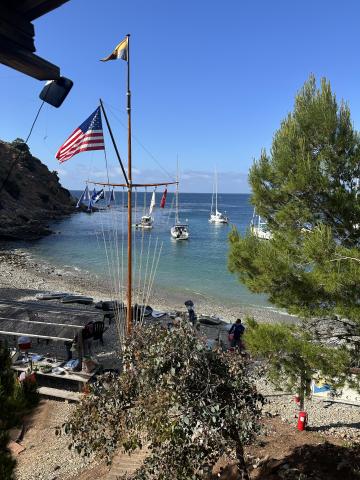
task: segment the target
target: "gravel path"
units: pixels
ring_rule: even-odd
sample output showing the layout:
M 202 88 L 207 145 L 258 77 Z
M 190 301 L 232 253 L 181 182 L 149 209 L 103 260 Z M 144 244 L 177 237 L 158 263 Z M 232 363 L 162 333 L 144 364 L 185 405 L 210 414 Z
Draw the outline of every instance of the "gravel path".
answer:
M 94 459 L 86 459 L 74 452 L 68 449 L 70 438 L 66 436 L 59 436 L 55 435 L 55 428 L 62 425 L 76 408 L 74 404 L 69 404 L 61 402 L 47 400 L 41 402 L 39 406 L 31 417 L 26 422 L 26 431 L 23 439 L 21 443 L 26 449 L 17 457 L 16 480 L 64 480 L 80 471 L 91 463 L 94 464 Z

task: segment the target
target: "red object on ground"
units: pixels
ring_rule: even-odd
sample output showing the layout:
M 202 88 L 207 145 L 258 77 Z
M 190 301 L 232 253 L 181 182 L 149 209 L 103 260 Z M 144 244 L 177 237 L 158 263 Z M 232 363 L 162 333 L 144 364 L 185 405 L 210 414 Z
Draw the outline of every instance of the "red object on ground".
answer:
M 295 403 L 299 404 L 300 402 L 300 397 L 297 393 L 294 397 L 294 399 Z
M 298 417 L 297 429 L 300 431 L 304 431 L 306 429 L 307 423 L 307 413 L 304 411 L 300 411 Z

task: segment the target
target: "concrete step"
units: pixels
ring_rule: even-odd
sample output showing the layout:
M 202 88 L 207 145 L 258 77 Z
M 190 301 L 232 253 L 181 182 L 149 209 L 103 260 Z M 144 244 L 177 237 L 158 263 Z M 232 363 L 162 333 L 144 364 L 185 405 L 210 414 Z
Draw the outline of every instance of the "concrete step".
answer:
M 39 387 L 38 390 L 39 394 L 42 396 L 49 398 L 57 399 L 66 400 L 73 402 L 79 402 L 81 398 L 82 393 L 75 392 L 59 389 L 47 387 Z

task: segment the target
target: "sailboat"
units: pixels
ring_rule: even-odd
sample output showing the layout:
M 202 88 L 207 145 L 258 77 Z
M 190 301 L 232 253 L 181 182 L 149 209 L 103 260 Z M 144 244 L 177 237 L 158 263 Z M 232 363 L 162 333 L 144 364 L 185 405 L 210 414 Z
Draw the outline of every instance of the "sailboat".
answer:
M 215 178 L 213 191 L 212 196 L 212 200 L 210 216 L 209 221 L 210 223 L 219 224 L 228 224 L 229 222 L 229 218 L 224 214 L 218 211 L 218 184 L 217 171 L 215 171 Z M 214 207 L 214 195 L 215 197 L 215 210 Z
M 140 222 L 135 224 L 136 229 L 137 228 L 148 229 L 152 229 L 153 227 L 154 218 L 151 216 L 153 211 L 153 209 L 155 206 L 155 189 L 152 194 L 149 210 L 149 212 L 147 215 L 143 215 L 140 220 Z
M 252 234 L 260 239 L 269 240 L 273 237 L 267 226 L 267 222 L 262 220 L 260 215 L 256 215 L 255 208 L 253 214 L 253 215 L 250 226 L 250 230 Z
M 179 201 L 178 180 L 176 184 L 175 201 L 175 223 L 171 228 L 170 232 L 172 237 L 173 238 L 177 240 L 187 240 L 189 237 L 189 228 L 188 224 L 180 222 L 179 217 Z

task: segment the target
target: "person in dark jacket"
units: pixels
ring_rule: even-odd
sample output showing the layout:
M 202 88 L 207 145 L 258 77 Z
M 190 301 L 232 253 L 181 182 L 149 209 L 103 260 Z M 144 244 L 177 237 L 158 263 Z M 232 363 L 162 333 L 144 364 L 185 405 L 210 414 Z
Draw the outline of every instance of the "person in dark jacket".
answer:
M 232 325 L 230 329 L 229 334 L 231 345 L 232 348 L 236 348 L 241 349 L 241 338 L 245 330 L 245 328 L 243 324 L 242 323 L 241 319 L 237 319 L 235 323 L 235 324 Z

